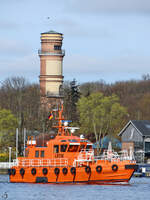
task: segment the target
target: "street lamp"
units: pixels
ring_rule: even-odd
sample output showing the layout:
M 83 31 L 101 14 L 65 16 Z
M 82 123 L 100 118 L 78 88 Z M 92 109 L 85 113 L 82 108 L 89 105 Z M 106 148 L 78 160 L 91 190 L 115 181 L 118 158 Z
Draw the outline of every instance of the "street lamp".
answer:
M 9 147 L 9 165 L 11 162 L 11 151 L 12 147 Z

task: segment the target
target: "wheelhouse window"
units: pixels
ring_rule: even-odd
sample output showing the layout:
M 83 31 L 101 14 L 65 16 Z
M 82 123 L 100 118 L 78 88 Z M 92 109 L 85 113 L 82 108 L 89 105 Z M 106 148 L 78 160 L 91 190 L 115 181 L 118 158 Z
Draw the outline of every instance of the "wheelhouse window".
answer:
M 85 147 L 85 146 L 86 145 L 82 144 L 81 143 L 79 151 L 83 150 Z
M 79 145 L 69 145 L 68 152 L 77 152 Z
M 59 145 L 54 145 L 54 153 L 59 153 Z
M 87 144 L 86 149 L 87 150 L 92 149 L 92 145 L 91 144 Z
M 55 45 L 54 48 L 54 50 L 61 50 L 61 46 L 57 45 Z
M 61 152 L 66 152 L 67 147 L 68 146 L 64 144 L 62 145 L 61 146 Z
M 41 157 L 44 157 L 45 152 L 43 151 L 41 151 Z
M 35 151 L 35 157 L 38 158 L 39 156 L 39 151 L 37 151 L 39 150 Z

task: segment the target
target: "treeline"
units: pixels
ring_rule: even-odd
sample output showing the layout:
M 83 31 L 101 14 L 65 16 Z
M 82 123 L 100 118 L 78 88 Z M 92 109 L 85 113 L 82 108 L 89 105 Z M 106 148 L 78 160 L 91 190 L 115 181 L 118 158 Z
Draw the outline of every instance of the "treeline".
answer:
M 83 105 L 86 105 L 85 102 L 90 102 L 93 106 L 89 112 L 90 115 L 88 120 L 97 119 L 95 116 L 99 118 L 108 118 L 101 127 L 97 128 L 102 131 L 99 137 L 103 136 L 107 134 L 117 135 L 117 134 L 129 120 L 150 120 L 150 76 L 145 74 L 141 80 L 122 81 L 111 84 L 108 84 L 103 81 L 89 82 L 78 85 L 74 79 L 72 82 L 66 81 L 64 84 L 64 97 L 65 117 L 72 120 L 72 125 L 80 126 L 82 131 L 91 139 L 95 141 L 96 137 L 94 129 L 94 126 L 89 128 L 82 116 L 86 117 L 83 112 L 88 109 L 89 111 L 89 106 L 83 108 Z M 40 91 L 39 84 L 29 83 L 24 77 L 13 77 L 7 79 L 1 83 L 0 90 L 0 146 L 15 146 L 15 136 L 13 141 L 11 136 L 15 134 L 15 129 L 18 128 L 21 136 L 20 138 L 23 138 L 23 131 L 25 127 L 28 135 L 37 134 L 45 132 L 48 133 L 50 129 L 48 125 L 48 113 L 40 109 Z M 108 127 L 107 121 L 112 120 L 109 123 L 110 128 L 105 131 L 102 126 Z M 116 117 L 119 116 L 118 110 L 123 113 L 119 119 Z M 97 100 L 95 104 L 95 98 L 100 98 L 101 95 L 101 101 Z M 15 127 L 11 132 L 10 129 L 11 126 Z M 97 121 L 98 126 L 103 122 Z M 111 118 L 109 118 L 109 112 L 111 112 Z M 113 121 L 113 119 L 117 119 L 117 121 Z M 3 139 L 5 134 L 5 142 Z M 8 139 L 11 138 L 11 143 Z M 95 96 L 92 94 L 98 94 Z M 11 123 L 6 123 L 6 121 Z M 95 111 L 99 110 L 99 112 Z
M 87 96 L 91 94 L 92 93 L 102 92 L 105 96 L 109 96 L 113 94 L 117 95 L 119 97 L 121 105 L 126 107 L 127 108 L 128 116 L 128 120 L 150 120 L 150 79 L 149 75 L 145 76 L 142 77 L 148 77 L 141 80 L 137 80 L 123 81 L 117 82 L 113 84 L 106 84 L 106 83 L 102 81 L 98 82 L 85 83 L 80 86 L 80 90 L 82 94 L 82 95 Z

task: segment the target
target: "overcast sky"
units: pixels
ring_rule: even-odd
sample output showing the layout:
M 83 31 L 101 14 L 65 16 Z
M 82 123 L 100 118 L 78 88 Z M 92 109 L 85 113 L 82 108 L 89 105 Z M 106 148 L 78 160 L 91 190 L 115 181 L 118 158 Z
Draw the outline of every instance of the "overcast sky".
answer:
M 55 30 L 64 34 L 63 47 L 66 52 L 63 64 L 64 80 L 71 80 L 74 78 L 79 82 L 94 81 L 103 80 L 109 83 L 121 80 L 140 79 L 143 74 L 150 73 L 150 0 L 56 0 L 0 0 L 0 81 L 12 76 L 23 76 L 32 82 L 39 82 L 38 78 L 40 71 L 40 64 L 37 51 L 40 47 L 40 33 L 51 30 Z

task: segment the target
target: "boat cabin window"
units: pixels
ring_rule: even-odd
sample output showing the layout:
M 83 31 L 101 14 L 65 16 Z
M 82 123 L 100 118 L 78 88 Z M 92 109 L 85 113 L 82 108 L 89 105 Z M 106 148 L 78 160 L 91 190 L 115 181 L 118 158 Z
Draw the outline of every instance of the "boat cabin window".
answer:
M 82 144 L 81 143 L 79 151 L 83 150 L 85 147 L 85 146 L 86 145 Z
M 68 146 L 64 144 L 62 145 L 61 146 L 61 152 L 66 152 L 67 147 Z
M 41 157 L 44 157 L 44 153 L 46 152 L 42 151 L 41 152 Z
M 59 153 L 59 145 L 54 145 L 54 153 Z
M 35 151 L 35 157 L 38 158 L 39 156 L 39 151 L 37 151 L 39 150 Z
M 67 141 L 72 142 L 79 142 L 75 139 L 70 139 Z
M 68 152 L 77 152 L 79 145 L 69 145 Z
M 87 143 L 86 150 L 92 149 L 92 145 L 88 145 Z

